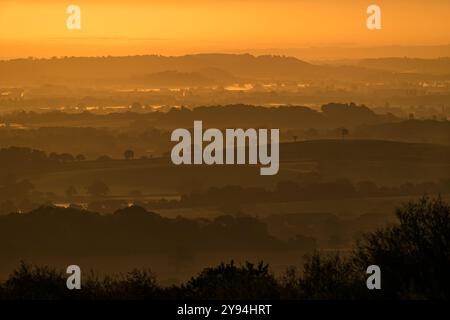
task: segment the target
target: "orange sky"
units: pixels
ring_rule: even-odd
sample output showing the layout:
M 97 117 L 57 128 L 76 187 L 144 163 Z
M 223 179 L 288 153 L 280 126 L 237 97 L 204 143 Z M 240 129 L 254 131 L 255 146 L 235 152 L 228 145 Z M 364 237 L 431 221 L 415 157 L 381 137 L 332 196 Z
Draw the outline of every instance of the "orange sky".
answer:
M 146 1 L 132 0 L 122 1 L 80 0 L 62 1 L 0 0 L 0 58 L 36 56 L 87 55 L 178 54 L 198 52 L 243 51 L 247 49 L 288 48 L 311 46 L 345 45 L 368 46 L 399 45 L 434 45 L 450 43 L 450 0 L 444 0 L 386 0 L 382 1 L 346 0 L 302 0 L 247 0 L 243 1 L 231 0 L 186 0 Z M 374 2 L 382 8 L 382 31 L 370 31 L 366 29 L 366 7 Z M 66 8 L 70 3 L 81 6 L 82 30 L 67 30 L 65 23 L 67 17 Z

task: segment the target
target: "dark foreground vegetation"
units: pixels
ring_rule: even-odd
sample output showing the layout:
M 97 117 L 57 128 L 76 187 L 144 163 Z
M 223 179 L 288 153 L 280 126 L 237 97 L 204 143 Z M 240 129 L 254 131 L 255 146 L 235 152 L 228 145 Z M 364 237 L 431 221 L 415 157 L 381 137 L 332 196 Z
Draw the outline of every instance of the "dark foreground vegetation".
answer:
M 66 273 L 46 267 L 40 267 L 23 264 L 0 285 L 0 299 L 187 299 L 379 299 L 450 299 L 450 206 L 441 200 L 424 197 L 420 201 L 407 203 L 396 211 L 398 223 L 365 235 L 358 242 L 351 253 L 345 256 L 316 253 L 306 258 L 302 268 L 290 268 L 280 277 L 275 277 L 268 266 L 262 262 L 258 264 L 237 265 L 232 262 L 205 269 L 182 285 L 163 287 L 158 284 L 155 275 L 149 270 L 134 270 L 126 274 L 105 277 L 84 273 L 82 289 L 70 291 L 66 287 Z M 374 264 L 381 267 L 382 290 L 370 290 L 366 289 L 367 267 Z

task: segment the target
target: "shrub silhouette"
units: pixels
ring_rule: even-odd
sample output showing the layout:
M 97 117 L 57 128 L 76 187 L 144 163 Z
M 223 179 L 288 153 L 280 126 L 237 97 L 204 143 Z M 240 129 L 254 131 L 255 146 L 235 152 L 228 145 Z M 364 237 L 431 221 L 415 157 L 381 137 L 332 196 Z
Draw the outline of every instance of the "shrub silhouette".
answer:
M 130 160 L 134 158 L 134 151 L 128 149 L 128 151 L 127 149 L 124 153 L 124 157 L 126 160 Z
M 365 279 L 354 271 L 352 263 L 338 255 L 322 255 L 315 253 L 306 260 L 303 267 L 303 274 L 299 281 L 299 286 L 301 291 L 300 298 L 305 299 L 348 299 L 357 297 L 361 297 L 361 289 L 364 289 Z
M 66 286 L 66 278 L 63 273 L 47 267 L 32 266 L 23 262 L 21 262 L 18 268 L 10 276 L 5 283 L 1 286 L 0 293 L 0 298 L 3 299 L 25 300 L 42 299 L 63 299 L 69 297 L 70 293 Z
M 154 274 L 149 270 L 134 270 L 127 274 L 102 278 L 92 276 L 83 281 L 82 290 L 66 290 L 66 274 L 46 267 L 33 267 L 22 263 L 0 287 L 0 299 L 175 299 L 304 299 L 448 299 L 450 295 L 450 277 L 448 273 L 450 269 L 450 206 L 439 198 L 435 199 L 424 197 L 418 201 L 407 203 L 396 211 L 399 223 L 365 235 L 357 244 L 354 250 L 346 256 L 316 253 L 307 257 L 301 270 L 290 268 L 281 279 L 276 279 L 270 270 L 268 265 L 261 262 L 256 265 L 248 262 L 240 266 L 232 262 L 205 269 L 182 286 L 162 287 L 158 285 Z M 381 266 L 381 290 L 370 290 L 366 289 L 367 267 L 374 264 Z
M 346 257 L 335 255 L 323 255 L 316 253 L 307 258 L 300 276 L 293 270 L 288 270 L 284 278 L 285 294 L 292 298 L 315 299 L 448 299 L 450 295 L 450 278 L 448 270 L 450 270 L 450 206 L 439 198 L 433 199 L 424 197 L 415 202 L 410 202 L 397 209 L 396 213 L 399 223 L 386 227 L 365 235 L 360 239 L 352 253 Z M 367 269 L 371 265 L 378 265 L 381 269 L 381 290 L 370 290 L 366 289 Z
M 450 206 L 439 198 L 434 199 L 424 197 L 416 202 L 410 202 L 397 209 L 396 214 L 400 223 L 366 235 L 357 245 L 353 259 L 356 268 L 361 270 L 371 264 L 376 264 L 380 266 L 382 271 L 382 290 L 384 298 L 413 298 L 446 299 L 450 298 Z
M 186 297 L 196 299 L 263 299 L 278 298 L 279 294 L 279 286 L 274 276 L 270 273 L 268 265 L 261 262 L 256 265 L 248 262 L 242 266 L 236 266 L 232 260 L 229 264 L 222 264 L 213 268 L 207 268 L 196 277 L 192 278 L 183 288 Z
M 107 276 L 102 279 L 92 273 L 90 277 L 86 281 L 80 293 L 82 294 L 84 299 L 103 299 L 101 300 L 116 299 L 138 300 L 147 299 L 156 299 L 163 296 L 163 292 L 162 288 L 158 287 L 155 274 L 150 269 L 137 270 L 139 269 L 135 269 L 125 274 L 121 274 L 114 276 Z
M 109 192 L 110 191 L 108 186 L 102 181 L 94 181 L 94 182 L 87 186 L 86 190 L 89 195 L 93 197 L 99 197 L 106 196 Z

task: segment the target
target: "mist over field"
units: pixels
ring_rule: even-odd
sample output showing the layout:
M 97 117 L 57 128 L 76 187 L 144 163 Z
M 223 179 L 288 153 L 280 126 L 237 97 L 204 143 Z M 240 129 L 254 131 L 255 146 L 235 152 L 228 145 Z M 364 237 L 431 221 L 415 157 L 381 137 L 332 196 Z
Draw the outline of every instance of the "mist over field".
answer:
M 395 222 L 394 209 L 405 202 L 429 194 L 448 199 L 450 191 L 450 129 L 447 106 L 449 66 L 447 59 L 369 59 L 352 66 L 317 65 L 286 57 L 217 54 L 176 57 L 153 56 L 106 58 L 25 59 L 0 62 L 1 97 L 0 160 L 2 167 L 0 206 L 2 233 L 2 274 L 5 278 L 20 260 L 63 267 L 75 255 L 83 266 L 108 272 L 123 272 L 135 266 L 149 266 L 165 284 L 182 282 L 206 266 L 233 259 L 239 262 L 265 260 L 278 275 L 291 265 L 299 265 L 304 254 L 319 251 L 349 252 L 355 240 L 364 233 Z M 208 128 L 280 128 L 280 170 L 276 176 L 259 176 L 257 166 L 248 165 L 228 166 L 176 166 L 171 163 L 171 132 L 177 128 L 193 129 L 193 121 L 201 119 Z
M 426 8 L 417 1 L 381 4 L 383 26 L 369 28 L 365 2 L 296 2 L 178 1 L 150 4 L 133 0 L 127 3 L 114 2 L 105 9 L 99 1 L 80 1 L 81 26 L 61 25 L 67 9 L 51 0 L 41 4 L 25 1 L 21 4 L 0 0 L 0 299 L 72 299 L 374 299 L 449 299 L 450 112 L 450 53 L 447 2 L 431 0 Z M 68 265 L 78 266 L 92 277 L 83 279 L 84 292 L 68 293 L 60 282 Z M 383 272 L 383 290 L 366 291 L 366 267 L 378 264 Z M 272 163 L 276 168 L 267 175 L 260 173 Z

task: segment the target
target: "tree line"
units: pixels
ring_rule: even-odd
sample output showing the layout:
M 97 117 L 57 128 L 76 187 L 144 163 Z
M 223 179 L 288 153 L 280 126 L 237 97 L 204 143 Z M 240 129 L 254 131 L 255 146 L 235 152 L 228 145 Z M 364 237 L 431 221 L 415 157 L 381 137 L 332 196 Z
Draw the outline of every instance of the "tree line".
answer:
M 346 256 L 316 252 L 306 258 L 304 263 L 300 268 L 290 267 L 281 277 L 276 277 L 271 271 L 269 265 L 262 262 L 254 264 L 248 262 L 242 265 L 236 265 L 233 261 L 207 268 L 181 285 L 160 286 L 154 273 L 147 269 L 135 269 L 125 274 L 102 277 L 91 275 L 86 277 L 82 285 L 82 290 L 66 290 L 66 273 L 47 267 L 33 266 L 23 263 L 0 285 L 0 299 L 200 299 L 389 299 L 450 299 L 450 205 L 439 198 L 433 199 L 424 197 L 418 201 L 406 203 L 396 211 L 398 222 L 365 235 L 359 240 L 350 254 Z M 368 290 L 366 286 L 366 268 L 373 263 L 381 267 L 382 290 Z

